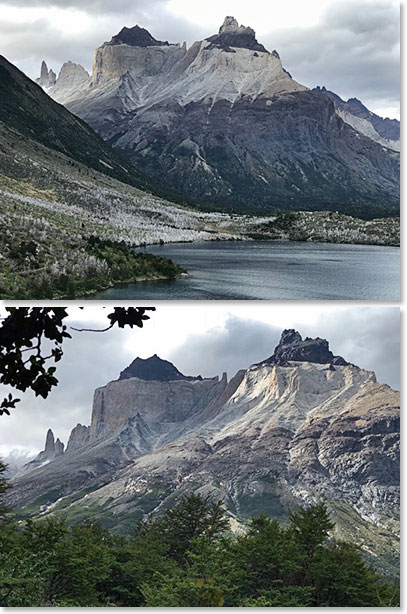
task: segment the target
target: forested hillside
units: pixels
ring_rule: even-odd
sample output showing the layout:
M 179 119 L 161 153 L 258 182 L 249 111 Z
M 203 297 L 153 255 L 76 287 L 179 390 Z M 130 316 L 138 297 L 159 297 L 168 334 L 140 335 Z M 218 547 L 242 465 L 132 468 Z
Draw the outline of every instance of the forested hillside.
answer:
M 148 518 L 138 522 L 128 537 L 114 535 L 91 521 L 69 527 L 62 518 L 17 523 L 10 512 L 2 508 L 0 519 L 0 606 L 9 607 L 223 607 L 367 607 L 396 607 L 399 603 L 399 590 L 397 584 L 381 580 L 378 574 L 365 564 L 360 553 L 352 544 L 336 541 L 329 536 L 333 526 L 324 503 L 304 509 L 299 508 L 290 514 L 289 523 L 284 525 L 265 516 L 252 519 L 248 526 L 233 534 L 222 504 L 196 495 L 186 496 L 176 507 L 164 511 L 162 515 Z M 0 490 L 4 492 L 6 485 L 2 480 Z

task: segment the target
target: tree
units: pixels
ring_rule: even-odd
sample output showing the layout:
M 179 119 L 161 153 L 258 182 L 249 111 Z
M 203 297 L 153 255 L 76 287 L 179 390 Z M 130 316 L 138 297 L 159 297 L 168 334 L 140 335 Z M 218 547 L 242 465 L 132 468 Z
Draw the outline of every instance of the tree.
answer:
M 169 547 L 168 554 L 181 564 L 185 561 L 186 554 L 195 539 L 202 536 L 212 540 L 227 529 L 228 523 L 222 501 L 212 502 L 209 496 L 202 497 L 193 493 L 182 498 L 178 505 L 171 509 L 166 510 L 161 518 L 156 521 L 157 525 L 153 529 L 159 529 Z
M 23 392 L 29 388 L 34 391 L 35 395 L 46 398 L 53 387 L 57 386 L 58 382 L 55 376 L 56 369 L 55 365 L 49 366 L 50 361 L 56 363 L 60 361 L 63 355 L 62 345 L 65 340 L 71 338 L 68 328 L 64 322 L 68 315 L 67 308 L 26 308 L 6 308 L 9 315 L 4 319 L 0 327 L 0 383 L 8 385 Z M 109 326 L 101 330 L 92 332 L 104 332 L 112 328 L 116 325 L 121 328 L 135 326 L 141 328 L 149 317 L 146 312 L 155 310 L 155 307 L 127 307 L 114 308 L 106 317 L 110 322 Z M 11 393 L 0 403 L 0 415 L 9 413 L 20 399 L 12 397 Z M 52 347 L 48 350 L 43 348 L 44 341 Z
M 291 530 L 299 546 L 302 557 L 302 582 L 304 586 L 309 586 L 313 581 L 313 568 L 315 555 L 327 539 L 330 532 L 334 527 L 325 503 L 321 503 L 313 505 L 308 508 L 301 508 L 290 513 Z
M 315 587 L 314 602 L 317 607 L 361 607 L 390 605 L 384 597 L 386 589 L 378 574 L 366 565 L 357 547 L 352 544 L 344 542 L 332 542 L 325 548 L 320 548 L 315 557 L 313 568 L 313 582 Z

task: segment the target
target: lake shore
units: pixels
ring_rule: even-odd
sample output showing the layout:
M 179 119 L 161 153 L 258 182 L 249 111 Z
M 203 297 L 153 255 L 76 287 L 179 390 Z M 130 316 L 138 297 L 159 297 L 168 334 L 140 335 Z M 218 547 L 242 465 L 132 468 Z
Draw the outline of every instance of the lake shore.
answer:
M 146 253 L 168 258 L 184 267 L 190 275 L 173 281 L 160 281 L 117 287 L 93 295 L 94 300 L 398 300 L 400 289 L 400 249 L 395 246 L 382 246 L 286 241 L 251 241 L 184 243 L 175 243 L 145 248 Z

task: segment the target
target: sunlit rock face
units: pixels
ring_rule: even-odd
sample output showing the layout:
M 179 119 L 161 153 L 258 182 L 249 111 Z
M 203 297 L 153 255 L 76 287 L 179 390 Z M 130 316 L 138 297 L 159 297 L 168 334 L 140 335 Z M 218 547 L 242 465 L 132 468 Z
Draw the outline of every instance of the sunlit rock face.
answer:
M 65 511 L 69 514 L 71 505 L 93 509 L 99 505 L 110 522 L 124 527 L 128 518 L 137 518 L 192 491 L 221 498 L 231 514 L 240 522 L 252 515 L 266 514 L 279 518 L 286 518 L 290 507 L 326 499 L 337 524 L 337 536 L 361 542 L 368 555 L 379 564 L 383 555 L 394 561 L 398 536 L 399 480 L 399 393 L 376 381 L 375 375 L 333 354 L 326 339 L 303 339 L 297 331 L 290 329 L 283 332 L 279 343 L 270 358 L 239 372 L 228 382 L 225 373 L 221 379 L 184 376 L 174 365 L 155 356 L 148 359 L 137 359 L 123 371 L 118 379 L 95 391 L 90 428 L 78 424 L 73 430 L 66 451 L 58 457 L 52 432 L 48 433 L 45 451 L 32 463 L 15 477 L 8 497 L 9 503 L 22 507 L 49 498 L 45 511 L 51 513 L 56 499 L 63 509 L 65 497 L 76 493 L 75 504 L 68 499 Z
M 146 30 L 137 26 L 126 28 L 95 50 L 92 75 L 75 70 L 75 87 L 71 75 L 61 73 L 53 87 L 46 88 L 49 94 L 87 122 L 144 173 L 193 201 L 246 212 L 280 209 L 332 210 L 368 217 L 399 209 L 399 160 L 394 132 L 396 128 L 349 101 L 344 106 L 322 89 L 312 90 L 298 83 L 284 67 L 277 51 L 269 51 L 257 39 L 253 28 L 239 24 L 234 17 L 228 16 L 216 34 L 196 42 L 190 47 L 157 40 Z

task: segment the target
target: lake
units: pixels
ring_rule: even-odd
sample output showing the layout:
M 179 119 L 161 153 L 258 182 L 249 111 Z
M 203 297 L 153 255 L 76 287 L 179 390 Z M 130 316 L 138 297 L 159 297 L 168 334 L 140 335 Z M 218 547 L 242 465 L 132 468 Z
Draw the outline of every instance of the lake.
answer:
M 97 300 L 126 300 L 130 299 L 149 300 L 282 300 L 286 299 L 305 300 L 400 300 L 400 249 L 395 247 L 299 242 L 245 241 L 212 242 L 169 244 L 144 248 L 147 252 L 171 259 L 188 270 L 189 277 L 171 281 L 142 282 L 109 289 L 91 297 Z

